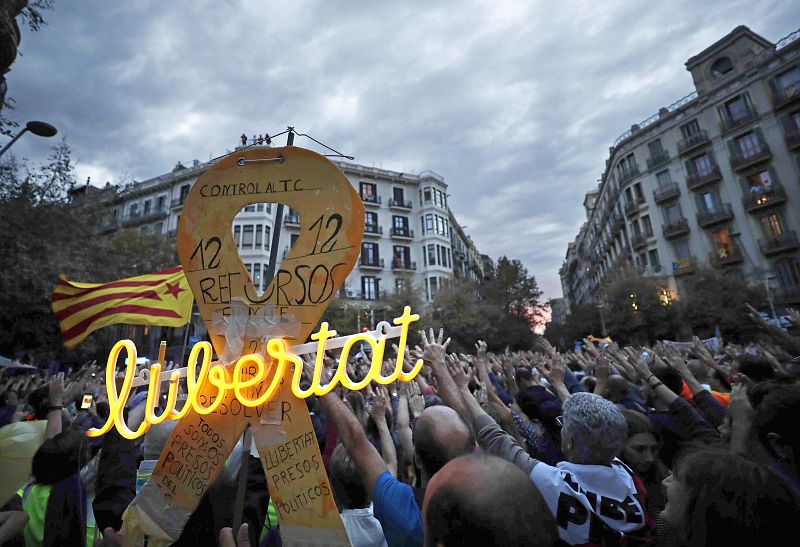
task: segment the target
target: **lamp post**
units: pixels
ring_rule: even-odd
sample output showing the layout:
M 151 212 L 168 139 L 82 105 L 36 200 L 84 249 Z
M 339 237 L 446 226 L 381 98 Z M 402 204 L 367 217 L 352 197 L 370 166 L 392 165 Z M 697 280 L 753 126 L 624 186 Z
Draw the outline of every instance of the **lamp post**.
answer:
M 603 309 L 606 305 L 602 302 L 596 305 L 596 306 L 599 311 L 601 322 L 602 332 L 602 336 L 605 338 L 607 335 L 606 327 L 605 325 L 603 313 Z
M 0 155 L 1 157 L 27 130 L 34 134 L 41 137 L 51 137 L 57 134 L 57 129 L 53 126 L 47 123 L 39 121 L 29 121 L 23 129 L 8 143 L 0 150 Z

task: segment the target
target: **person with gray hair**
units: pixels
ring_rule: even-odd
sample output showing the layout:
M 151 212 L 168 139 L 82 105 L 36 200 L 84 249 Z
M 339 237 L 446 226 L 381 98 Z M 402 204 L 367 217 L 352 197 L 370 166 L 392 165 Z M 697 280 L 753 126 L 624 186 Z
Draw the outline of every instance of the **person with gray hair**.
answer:
M 466 375 L 461 367 L 443 358 L 433 369 L 441 371 L 444 365 L 450 374 L 446 381 L 455 383 L 458 395 L 448 394 L 445 399 L 446 405 L 465 408 L 468 420 L 477 434 L 478 444 L 484 451 L 508 460 L 524 471 L 542 495 L 557 524 L 560 539 L 570 545 L 620 544 L 625 535 L 629 544 L 639 538 L 643 539 L 654 530 L 654 521 L 646 515 L 645 490 L 635 481 L 633 472 L 617 458 L 623 448 L 627 434 L 626 420 L 614 404 L 597 395 L 581 392 L 570 395 L 563 404 L 563 416 L 557 421 L 562 425 L 561 448 L 566 460 L 552 466 L 533 458 L 485 412 L 469 391 Z M 551 367 L 564 367 L 557 355 L 550 362 Z

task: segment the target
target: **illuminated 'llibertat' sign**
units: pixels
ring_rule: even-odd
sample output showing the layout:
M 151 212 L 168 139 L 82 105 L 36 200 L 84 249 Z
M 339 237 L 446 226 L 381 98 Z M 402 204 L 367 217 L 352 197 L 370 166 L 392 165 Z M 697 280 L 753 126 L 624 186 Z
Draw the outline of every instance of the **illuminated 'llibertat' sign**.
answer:
M 150 375 L 144 420 L 134 432 L 125 422 L 123 414 L 135 377 L 137 349 L 131 340 L 122 340 L 116 343 L 109 354 L 105 377 L 110 411 L 108 419 L 102 427 L 87 430 L 88 437 L 97 437 L 106 433 L 115 425 L 120 435 L 128 439 L 135 439 L 144 434 L 150 426 L 168 420 L 179 420 L 192 409 L 200 415 L 212 414 L 223 401 L 228 391 L 233 390 L 235 396 L 244 407 L 258 407 L 270 400 L 278 389 L 287 366 L 293 365 L 292 392 L 299 398 L 327 394 L 339 384 L 352 391 L 364 389 L 373 381 L 383 385 L 398 381 L 410 382 L 422 369 L 422 359 L 417 360 L 410 372 L 406 373 L 402 370 L 409 325 L 420 318 L 406 306 L 402 315 L 392 321 L 399 327 L 398 355 L 394 372 L 388 376 L 382 376 L 381 372 L 387 336 L 378 337 L 369 332 L 346 337 L 335 373 L 328 385 L 321 385 L 324 353 L 327 341 L 336 336 L 336 331 L 328 330 L 328 324 L 323 321 L 318 332 L 311 335 L 317 354 L 309 389 L 299 387 L 304 364 L 299 356 L 290 352 L 282 338 L 269 339 L 265 351 L 273 361 L 270 369 L 263 356 L 255 353 L 241 356 L 232 368 L 211 365 L 212 347 L 209 342 L 200 342 L 194 345 L 189 356 L 187 372 L 187 398 L 180 410 L 175 409 L 181 372 L 177 370 L 171 372 L 165 409 L 159 416 L 154 413 L 160 393 L 162 363 L 155 363 L 150 368 Z M 372 347 L 372 359 L 369 371 L 363 380 L 355 382 L 346 374 L 347 363 L 352 346 L 358 342 L 366 342 Z M 123 381 L 118 393 L 116 387 L 116 368 L 119 357 L 124 349 L 127 354 L 127 365 Z M 202 406 L 197 396 L 207 381 L 216 389 L 216 395 L 208 406 Z M 248 395 L 251 389 L 265 380 L 274 368 L 274 372 L 268 386 L 254 398 Z

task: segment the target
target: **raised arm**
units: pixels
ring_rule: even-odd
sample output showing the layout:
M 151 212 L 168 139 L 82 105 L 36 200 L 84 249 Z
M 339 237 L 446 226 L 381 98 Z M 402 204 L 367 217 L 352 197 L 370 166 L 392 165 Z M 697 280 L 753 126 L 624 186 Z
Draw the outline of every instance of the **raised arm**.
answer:
M 423 353 L 423 359 L 432 369 L 437 382 L 438 394 L 445 404 L 453 409 L 462 416 L 466 415 L 463 402 L 459 391 L 448 372 L 446 362 L 446 349 L 449 344 L 450 340 L 442 341 L 444 336 L 443 329 L 440 329 L 438 339 L 434 335 L 433 328 L 428 335 L 422 330 L 422 337 L 424 346 Z
M 381 386 L 376 389 L 369 413 L 375 423 L 379 433 L 382 457 L 393 477 L 397 477 L 397 458 L 395 446 L 389 430 L 385 415 L 386 409 L 389 399 L 388 393 L 385 387 Z

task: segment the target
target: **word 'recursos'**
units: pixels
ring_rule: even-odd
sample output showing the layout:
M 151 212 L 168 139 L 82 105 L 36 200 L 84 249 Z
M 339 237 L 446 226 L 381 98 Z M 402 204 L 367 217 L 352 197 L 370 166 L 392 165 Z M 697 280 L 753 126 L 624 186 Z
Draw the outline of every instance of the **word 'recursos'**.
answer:
M 163 413 L 156 415 L 160 391 L 161 362 L 151 365 L 144 420 L 135 431 L 128 428 L 123 415 L 136 373 L 136 348 L 132 340 L 122 340 L 116 343 L 109 354 L 105 377 L 110 413 L 104 426 L 87 430 L 87 437 L 99 437 L 115 427 L 123 438 L 132 439 L 140 437 L 152 426 L 167 420 L 179 420 L 192 409 L 201 416 L 215 412 L 231 390 L 244 407 L 259 407 L 271 399 L 280 385 L 287 367 L 294 365 L 290 390 L 300 399 L 315 395 L 325 395 L 340 384 L 352 392 L 363 389 L 373 381 L 385 385 L 397 381 L 410 382 L 421 370 L 423 363 L 419 358 L 409 373 L 402 372 L 409 325 L 420 318 L 418 314 L 411 314 L 410 307 L 406 306 L 402 315 L 392 321 L 400 328 L 396 366 L 392 374 L 384 377 L 381 372 L 387 337 L 377 337 L 370 331 L 346 337 L 335 373 L 326 385 L 321 385 L 324 353 L 327 341 L 337 335 L 336 330 L 329 330 L 327 322 L 322 323 L 318 332 L 311 335 L 311 339 L 316 342 L 316 355 L 310 387 L 302 390 L 300 383 L 303 370 L 303 362 L 300 357 L 291 353 L 282 338 L 274 338 L 267 341 L 266 352 L 270 359 L 270 367 L 261 354 L 255 353 L 241 356 L 232 368 L 211 363 L 212 347 L 210 342 L 204 341 L 194 345 L 189 356 L 187 374 L 187 398 L 180 410 L 175 409 L 181 372 L 177 370 L 171 372 L 166 404 Z M 352 346 L 358 342 L 366 342 L 372 347 L 372 358 L 369 371 L 362 381 L 354 381 L 347 375 L 347 363 Z M 117 362 L 123 349 L 127 354 L 127 364 L 124 377 L 118 392 L 116 378 Z M 209 384 L 213 390 L 208 407 L 200 404 L 198 396 Z M 253 389 L 267 379 L 272 374 L 266 389 L 261 390 Z

